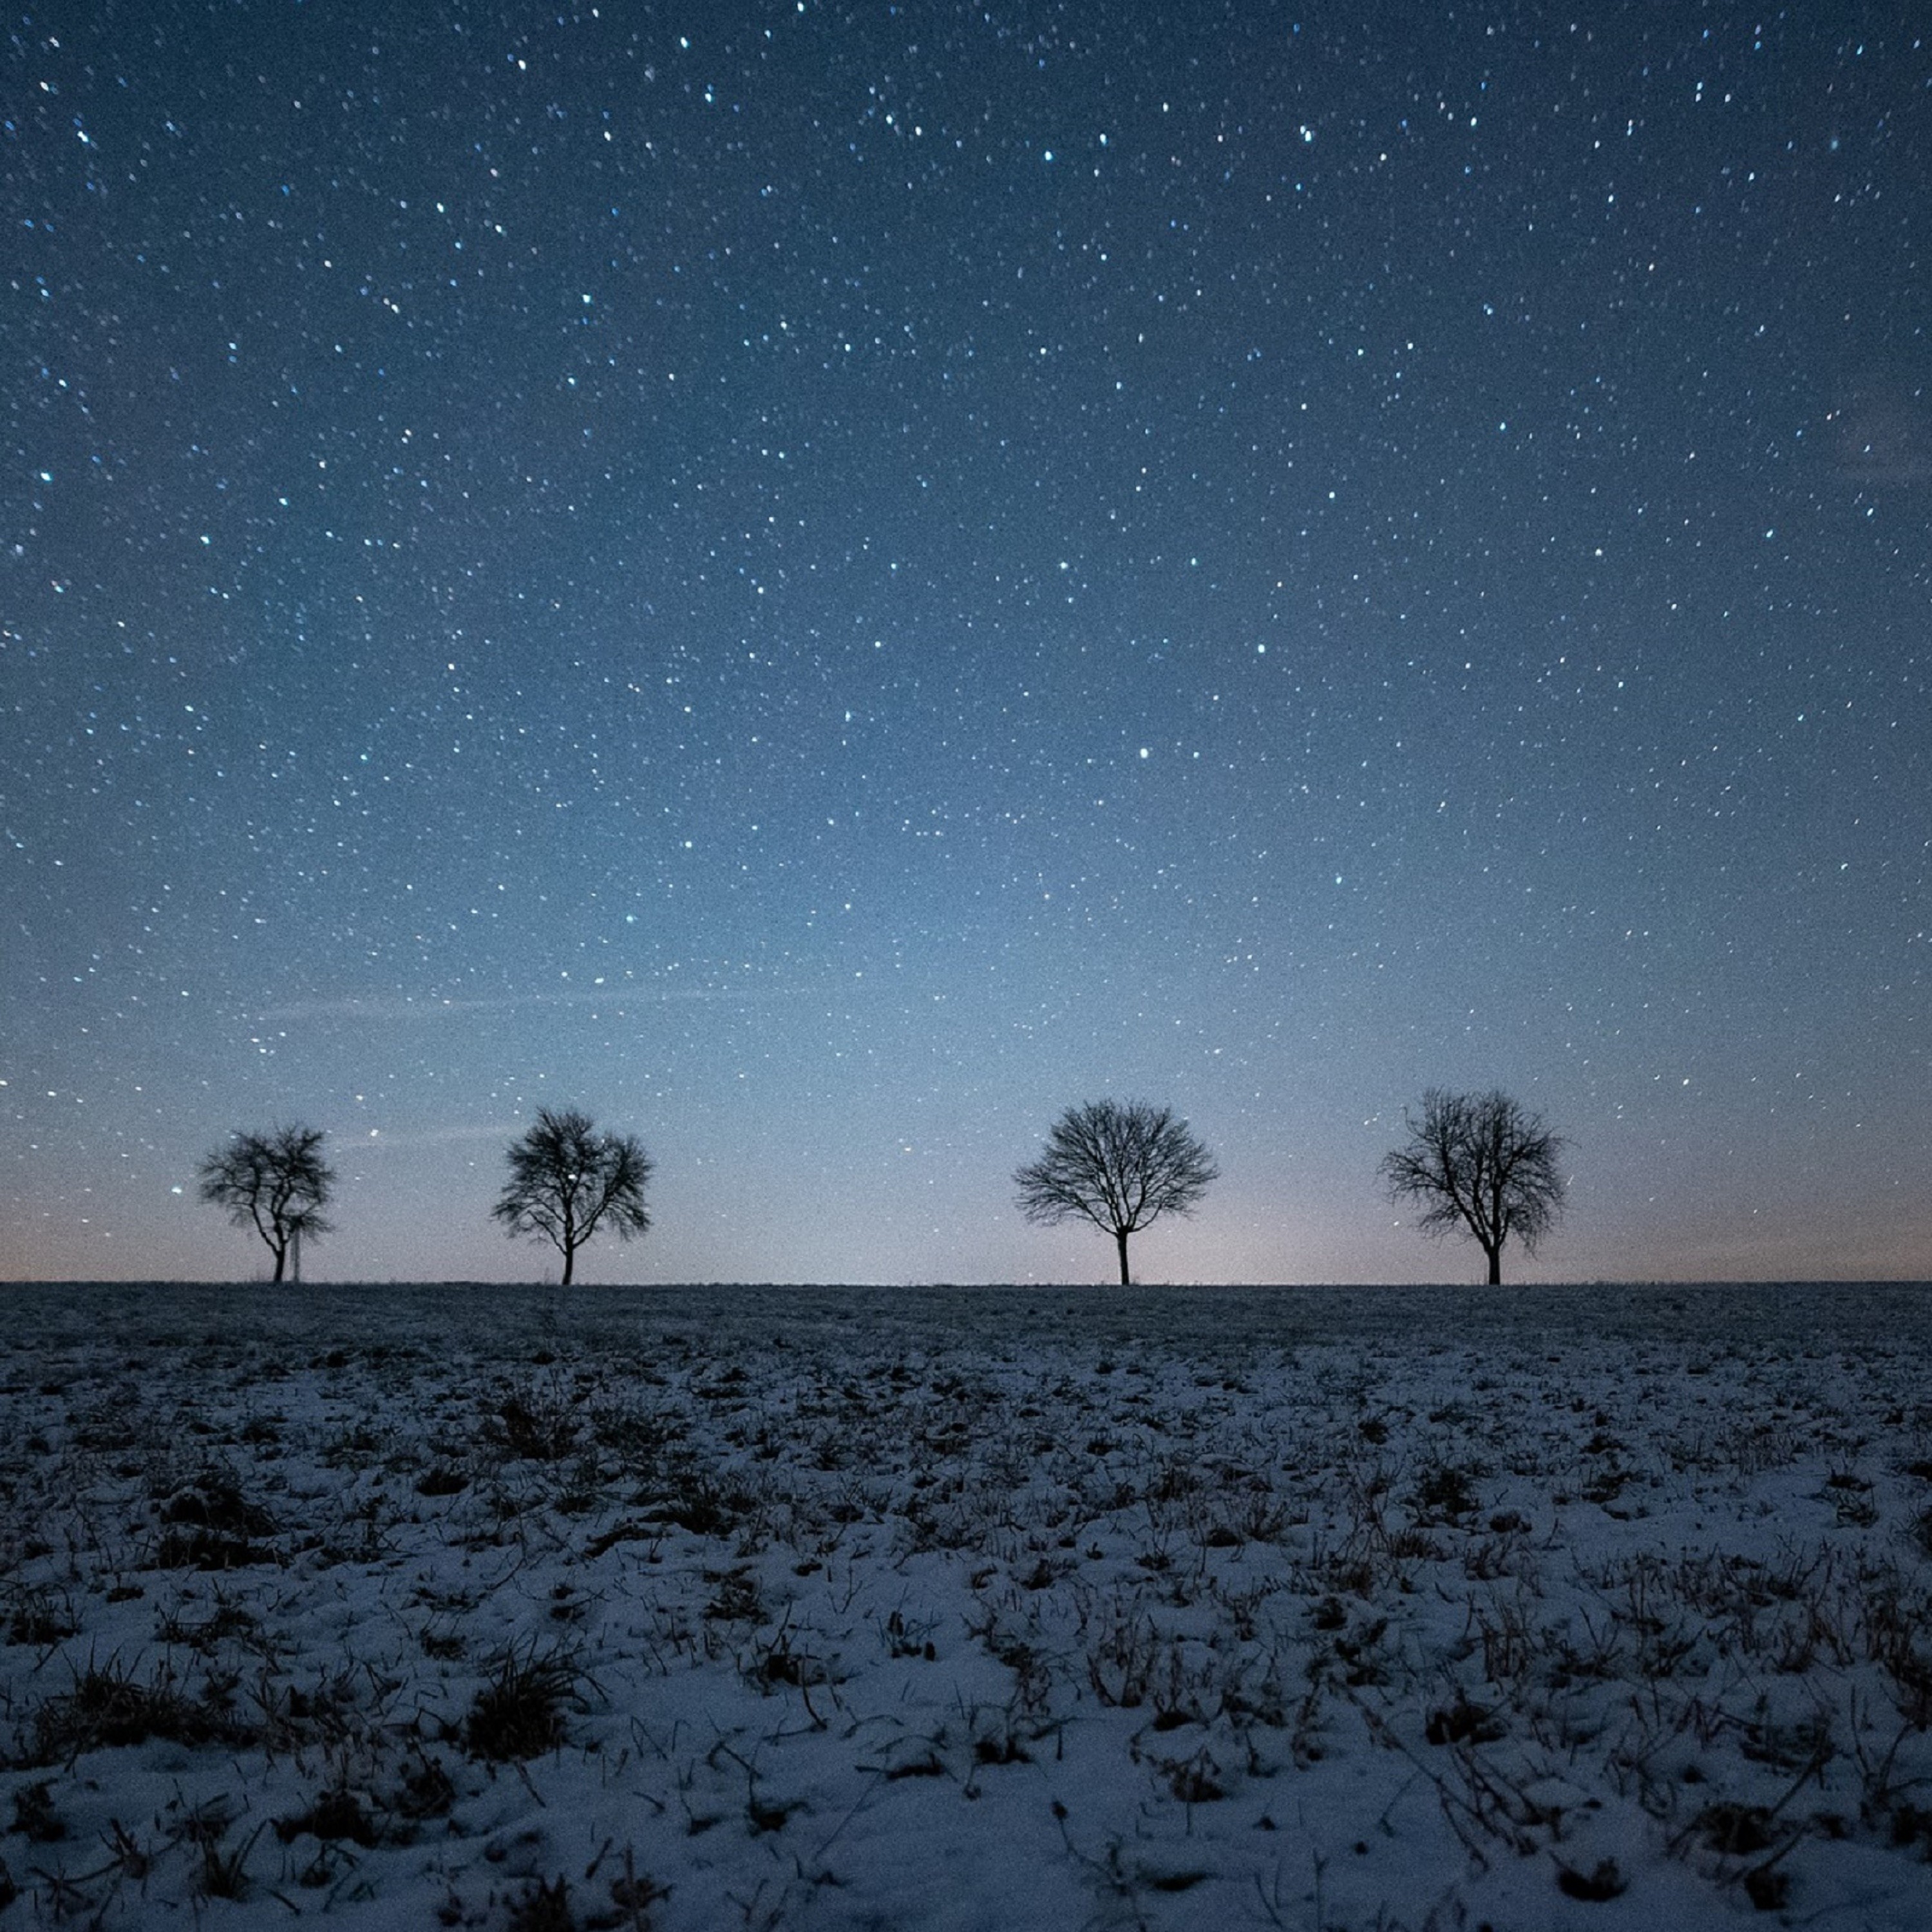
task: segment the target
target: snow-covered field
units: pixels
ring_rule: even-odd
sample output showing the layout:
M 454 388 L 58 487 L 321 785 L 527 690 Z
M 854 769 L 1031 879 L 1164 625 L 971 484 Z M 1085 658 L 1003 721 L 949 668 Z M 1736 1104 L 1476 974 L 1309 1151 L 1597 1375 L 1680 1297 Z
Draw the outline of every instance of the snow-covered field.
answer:
M 33 1924 L 561 1928 L 1187 1927 L 1658 1929 L 1768 1922 L 1919 1931 L 1932 1910 L 1932 1288 L 1840 1286 L 1491 1291 L 40 1288 L 0 1289 L 1 1928 Z

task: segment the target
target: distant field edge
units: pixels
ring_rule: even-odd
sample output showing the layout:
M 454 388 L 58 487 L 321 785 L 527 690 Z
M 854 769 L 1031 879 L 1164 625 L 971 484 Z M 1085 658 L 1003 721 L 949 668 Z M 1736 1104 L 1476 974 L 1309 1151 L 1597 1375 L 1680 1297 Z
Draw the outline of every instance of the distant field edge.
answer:
M 1506 1301 L 1533 1300 L 1538 1296 L 1600 1292 L 1691 1293 L 1708 1291 L 1850 1292 L 1867 1288 L 1932 1290 L 1932 1277 L 1874 1276 L 1851 1277 L 1580 1278 L 1508 1283 L 1497 1288 L 1456 1280 L 1386 1282 L 1136 1282 L 1124 1291 L 1114 1283 L 1087 1280 L 1019 1282 L 788 1281 L 624 1282 L 578 1282 L 567 1288 L 548 1282 L 448 1280 L 317 1280 L 278 1284 L 265 1280 L 214 1280 L 186 1277 L 69 1280 L 0 1276 L 0 1292 L 23 1290 L 50 1294 L 163 1291 L 198 1293 L 256 1292 L 286 1299 L 319 1293 L 412 1293 L 545 1294 L 567 1298 L 730 1294 L 1072 1294 L 1102 1299 L 1154 1294 L 1246 1295 L 1289 1294 L 1394 1295 L 1445 1293 Z

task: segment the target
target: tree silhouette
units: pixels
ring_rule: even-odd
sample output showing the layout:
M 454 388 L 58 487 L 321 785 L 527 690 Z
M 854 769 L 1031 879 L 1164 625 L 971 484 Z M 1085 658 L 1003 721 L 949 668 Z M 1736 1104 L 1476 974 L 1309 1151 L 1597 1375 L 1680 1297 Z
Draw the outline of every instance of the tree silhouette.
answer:
M 1418 1228 L 1432 1237 L 1455 1231 L 1475 1238 L 1488 1259 L 1488 1283 L 1500 1284 L 1502 1247 L 1514 1234 L 1531 1253 L 1562 1214 L 1564 1186 L 1558 1161 L 1568 1142 L 1548 1130 L 1542 1118 L 1499 1090 L 1464 1095 L 1432 1088 L 1424 1094 L 1421 1119 L 1405 1114 L 1410 1142 L 1384 1156 L 1378 1168 L 1392 1200 L 1423 1204 Z
M 549 1239 L 563 1256 L 562 1285 L 572 1283 L 575 1252 L 606 1222 L 626 1241 L 646 1232 L 652 1223 L 644 1203 L 644 1191 L 653 1164 L 634 1137 L 598 1132 L 590 1117 L 577 1110 L 539 1108 L 536 1123 L 507 1150 L 511 1178 L 491 1212 L 514 1237 L 525 1234 Z
M 274 1282 L 282 1282 L 291 1246 L 299 1237 L 314 1239 L 332 1230 L 323 1214 L 337 1177 L 320 1156 L 323 1130 L 292 1124 L 260 1134 L 237 1132 L 226 1146 L 207 1156 L 199 1168 L 199 1197 L 226 1210 L 234 1226 L 254 1228 L 274 1255 Z
M 1045 1154 L 1016 1172 L 1019 1204 L 1028 1220 L 1040 1225 L 1082 1217 L 1113 1237 L 1118 1246 L 1120 1285 L 1130 1285 L 1128 1238 L 1166 1213 L 1187 1214 L 1219 1173 L 1205 1146 L 1165 1106 L 1104 1100 L 1068 1108 L 1049 1130 Z

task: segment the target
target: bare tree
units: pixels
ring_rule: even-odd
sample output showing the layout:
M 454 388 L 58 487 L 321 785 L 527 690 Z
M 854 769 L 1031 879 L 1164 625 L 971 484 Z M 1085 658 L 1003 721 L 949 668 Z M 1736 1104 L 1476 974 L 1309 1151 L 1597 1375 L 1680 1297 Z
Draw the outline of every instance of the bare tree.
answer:
M 322 1215 L 337 1177 L 321 1156 L 323 1130 L 292 1124 L 260 1134 L 237 1132 L 226 1146 L 207 1156 L 199 1168 L 200 1198 L 226 1209 L 234 1226 L 254 1228 L 274 1255 L 274 1282 L 282 1282 L 292 1245 L 332 1232 L 332 1224 Z
M 1378 1169 L 1392 1200 L 1418 1202 L 1424 1208 L 1417 1226 L 1432 1237 L 1455 1231 L 1474 1238 L 1487 1258 L 1489 1284 L 1500 1284 L 1502 1248 L 1513 1234 L 1531 1253 L 1558 1219 L 1564 1204 L 1564 1181 L 1558 1164 L 1568 1142 L 1546 1128 L 1544 1118 L 1499 1090 L 1463 1095 L 1432 1088 L 1425 1093 L 1420 1120 L 1406 1114 L 1410 1142 L 1384 1156 Z
M 1082 1217 L 1114 1238 L 1118 1252 L 1120 1284 L 1130 1285 L 1128 1238 L 1166 1213 L 1188 1214 L 1219 1172 L 1206 1148 L 1167 1107 L 1104 1100 L 1068 1108 L 1049 1130 L 1046 1154 L 1016 1172 L 1019 1204 L 1028 1220 L 1040 1225 Z
M 536 1123 L 507 1150 L 511 1178 L 491 1213 L 514 1235 L 547 1238 L 563 1256 L 562 1285 L 572 1283 L 575 1252 L 606 1223 L 625 1241 L 644 1233 L 652 1224 L 643 1196 L 654 1166 L 635 1137 L 598 1132 L 590 1117 L 577 1110 L 539 1108 Z

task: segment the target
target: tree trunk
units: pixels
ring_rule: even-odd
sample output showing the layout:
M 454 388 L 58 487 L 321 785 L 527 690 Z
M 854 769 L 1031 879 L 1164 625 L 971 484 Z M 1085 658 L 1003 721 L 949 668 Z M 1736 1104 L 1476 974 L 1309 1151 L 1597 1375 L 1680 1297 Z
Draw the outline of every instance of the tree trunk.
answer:
M 564 1250 L 564 1264 L 561 1284 L 567 1287 L 572 1284 L 574 1267 L 574 1246 L 567 1246 Z
M 1132 1285 L 1128 1256 L 1128 1232 L 1123 1230 L 1115 1230 L 1115 1234 L 1118 1250 L 1120 1286 L 1125 1286 Z
M 1486 1248 L 1488 1261 L 1488 1286 L 1500 1286 L 1502 1279 L 1500 1270 L 1501 1244 L 1498 1244 L 1496 1246 Z
M 274 1257 L 274 1267 L 272 1280 L 274 1283 L 279 1284 L 284 1281 L 287 1248 L 284 1246 L 272 1250 Z

